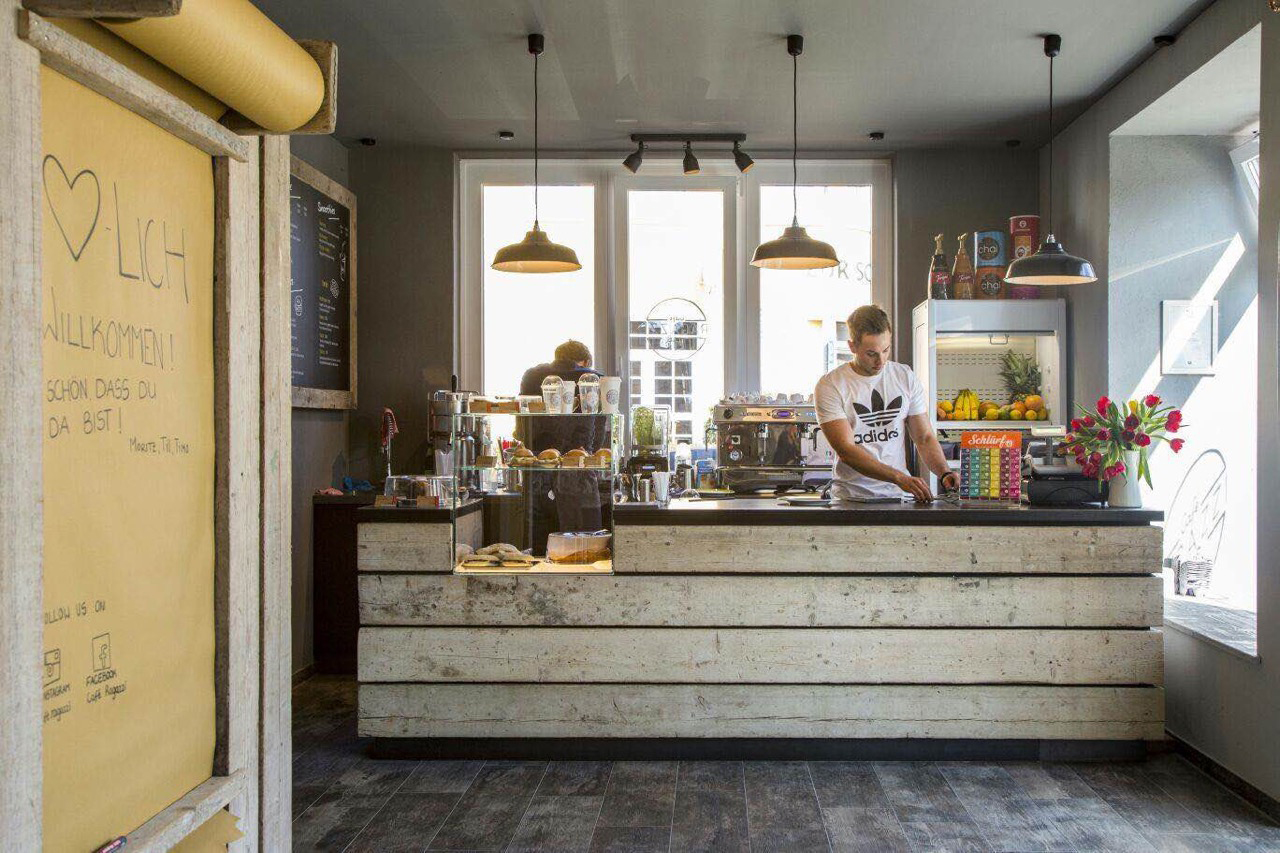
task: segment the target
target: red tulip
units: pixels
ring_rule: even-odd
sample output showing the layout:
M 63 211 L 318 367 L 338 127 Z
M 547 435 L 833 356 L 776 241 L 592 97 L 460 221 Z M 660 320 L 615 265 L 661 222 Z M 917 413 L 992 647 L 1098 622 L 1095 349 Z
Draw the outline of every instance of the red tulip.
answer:
M 1136 432 L 1132 429 L 1124 429 L 1121 434 L 1122 439 L 1127 443 L 1132 443 L 1136 437 Z
M 1082 424 L 1086 427 L 1094 427 L 1095 421 L 1092 416 L 1087 415 L 1081 420 Z
M 1099 417 L 1106 417 L 1109 405 L 1111 401 L 1108 397 L 1104 396 L 1097 401 L 1096 407 Z
M 1173 410 L 1167 417 L 1165 426 L 1167 431 L 1172 432 L 1177 432 L 1181 426 L 1182 414 L 1181 410 Z
M 1100 464 L 1103 458 L 1101 453 L 1095 451 L 1090 455 L 1090 460 L 1095 466 Z
M 1077 437 L 1073 433 L 1069 433 L 1064 437 L 1064 441 L 1069 445 L 1074 445 L 1077 441 Z
M 1082 428 L 1083 424 L 1080 419 L 1072 419 L 1071 424 L 1071 429 L 1078 432 Z
M 1144 433 L 1137 433 L 1137 434 L 1134 440 L 1139 447 L 1146 447 L 1151 444 L 1151 440 L 1150 436 Z
M 1124 424 L 1127 429 L 1132 430 L 1136 430 L 1141 423 L 1139 418 L 1135 414 L 1131 414 L 1126 417 Z
M 1184 440 L 1179 438 L 1170 440 L 1170 445 L 1175 453 L 1180 451 L 1184 445 Z
M 1144 404 L 1152 409 L 1156 407 L 1161 403 L 1161 398 L 1153 393 L 1144 398 Z
M 1106 441 L 1110 440 L 1111 436 L 1111 431 L 1105 428 L 1103 428 L 1098 430 L 1096 434 L 1096 438 L 1101 441 Z
M 1123 462 L 1117 462 L 1115 466 L 1113 466 L 1116 475 L 1118 475 L 1126 473 L 1127 469 Z
M 1092 479 L 1097 479 L 1099 471 L 1097 464 L 1089 463 L 1082 467 L 1082 474 L 1086 477 Z

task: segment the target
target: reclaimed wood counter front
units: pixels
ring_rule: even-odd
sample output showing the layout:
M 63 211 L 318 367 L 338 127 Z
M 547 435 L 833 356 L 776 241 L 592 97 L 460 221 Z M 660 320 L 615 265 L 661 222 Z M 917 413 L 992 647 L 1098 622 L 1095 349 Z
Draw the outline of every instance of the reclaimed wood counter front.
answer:
M 931 739 L 972 742 L 1142 742 L 1163 738 L 1161 533 L 1158 514 L 1144 511 L 885 506 L 849 509 L 787 508 L 762 500 L 616 507 L 613 576 L 560 574 L 454 575 L 447 547 L 449 519 L 417 523 L 412 533 L 391 522 L 360 525 L 360 734 L 380 738 L 485 739 L 840 739 Z

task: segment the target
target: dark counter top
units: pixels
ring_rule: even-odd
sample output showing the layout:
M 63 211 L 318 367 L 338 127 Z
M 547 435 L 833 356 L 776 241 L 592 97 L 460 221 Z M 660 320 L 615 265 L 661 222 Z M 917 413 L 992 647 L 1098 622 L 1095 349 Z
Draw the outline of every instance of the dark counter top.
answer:
M 313 505 L 349 505 L 360 506 L 373 505 L 376 495 L 372 492 L 360 492 L 358 493 L 346 493 L 338 495 L 312 494 Z
M 455 509 L 448 507 L 422 508 L 414 507 L 380 507 L 368 506 L 357 510 L 357 522 L 362 523 L 451 523 L 455 518 L 478 512 L 482 506 L 482 501 L 476 500 L 467 503 Z
M 1077 507 L 982 505 L 956 505 L 940 503 L 921 505 L 910 503 L 882 504 L 841 504 L 830 507 L 800 507 L 780 505 L 772 498 L 739 498 L 718 500 L 673 501 L 668 508 L 639 504 L 619 504 L 614 507 L 614 525 L 785 525 L 792 526 L 854 525 L 1016 526 L 1144 526 L 1164 520 L 1160 510 L 1107 508 L 1097 506 Z

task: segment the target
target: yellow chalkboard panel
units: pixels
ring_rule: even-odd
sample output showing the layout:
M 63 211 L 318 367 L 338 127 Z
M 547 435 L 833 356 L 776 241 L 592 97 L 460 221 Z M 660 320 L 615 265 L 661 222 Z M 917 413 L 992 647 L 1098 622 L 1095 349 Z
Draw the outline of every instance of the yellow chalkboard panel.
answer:
M 136 827 L 211 775 L 215 733 L 214 654 L 213 171 L 210 157 L 114 103 L 47 68 L 41 70 L 43 145 L 42 230 L 44 421 L 44 834 L 46 851 L 85 851 Z

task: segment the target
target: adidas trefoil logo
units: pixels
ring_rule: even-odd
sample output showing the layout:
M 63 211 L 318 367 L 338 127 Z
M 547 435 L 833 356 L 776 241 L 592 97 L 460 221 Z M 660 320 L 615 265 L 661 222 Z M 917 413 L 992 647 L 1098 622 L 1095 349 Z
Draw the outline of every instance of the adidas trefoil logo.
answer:
M 877 389 L 871 392 L 871 409 L 854 402 L 854 408 L 862 424 L 873 429 L 891 423 L 896 419 L 902 408 L 902 396 L 895 397 L 886 408 L 883 398 Z

